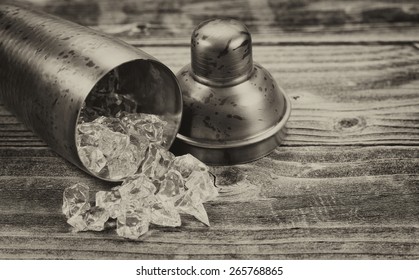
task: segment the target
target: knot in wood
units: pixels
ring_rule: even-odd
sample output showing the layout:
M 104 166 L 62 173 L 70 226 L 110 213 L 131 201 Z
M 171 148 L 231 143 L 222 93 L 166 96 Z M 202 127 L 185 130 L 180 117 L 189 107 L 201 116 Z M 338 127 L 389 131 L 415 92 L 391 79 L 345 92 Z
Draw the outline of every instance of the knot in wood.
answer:
M 354 126 L 358 124 L 359 122 L 360 121 L 356 118 L 345 118 L 339 121 L 339 125 L 343 128 L 349 128 Z
M 361 130 L 364 128 L 365 128 L 366 123 L 364 118 L 360 117 L 345 117 L 347 118 L 342 118 L 337 120 L 335 125 L 335 129 L 341 131 L 350 131 Z

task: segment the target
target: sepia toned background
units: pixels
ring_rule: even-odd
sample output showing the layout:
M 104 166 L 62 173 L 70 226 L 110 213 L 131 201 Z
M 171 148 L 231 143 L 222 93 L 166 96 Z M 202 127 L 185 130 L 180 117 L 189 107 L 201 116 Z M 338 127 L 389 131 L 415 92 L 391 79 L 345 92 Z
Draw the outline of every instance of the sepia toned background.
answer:
M 413 0 L 394 1 L 390 0 L 355 1 L 345 0 L 328 1 L 322 0 L 258 0 L 222 0 L 218 1 L 198 0 L 176 0 L 172 1 L 160 0 L 122 0 L 118 1 L 110 0 L 18 0 L 13 3 L 23 3 L 87 26 L 94 26 L 107 32 L 122 37 L 133 39 L 143 38 L 164 39 L 168 40 L 175 39 L 180 41 L 190 36 L 191 32 L 201 21 L 215 17 L 231 17 L 243 21 L 254 35 L 263 35 L 273 41 L 287 42 L 292 41 L 322 40 L 329 41 L 333 40 L 346 41 L 395 41 L 417 39 L 417 28 L 419 20 L 419 5 L 417 1 Z
M 111 34 L 139 47 L 160 60 L 175 72 L 190 61 L 189 43 L 191 31 L 202 21 L 214 17 L 233 17 L 246 23 L 254 38 L 254 59 L 268 69 L 291 98 L 292 108 L 285 141 L 270 155 L 253 163 L 212 168 L 221 197 L 205 205 L 211 222 L 209 229 L 188 216 L 179 228 L 152 227 L 146 236 L 135 242 L 122 239 L 111 230 L 98 233 L 72 233 L 60 211 L 63 188 L 80 181 L 93 185 L 92 191 L 107 189 L 110 185 L 93 179 L 55 154 L 4 107 L 0 105 L 0 258 L 155 259 L 419 259 L 419 1 L 298 1 L 262 0 L 235 1 L 91 0 L 28 0 L 19 2 Z

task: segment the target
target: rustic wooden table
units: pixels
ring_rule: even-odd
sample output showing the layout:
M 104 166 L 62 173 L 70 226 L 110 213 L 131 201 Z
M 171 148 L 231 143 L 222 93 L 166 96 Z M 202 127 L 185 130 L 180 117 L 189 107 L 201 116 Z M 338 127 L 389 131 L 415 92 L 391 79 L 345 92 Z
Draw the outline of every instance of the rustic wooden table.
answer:
M 129 241 L 119 237 L 112 230 L 96 233 L 72 233 L 61 212 L 62 194 L 65 187 L 80 181 L 90 184 L 94 191 L 109 188 L 109 185 L 91 178 L 55 154 L 4 107 L 0 105 L 0 258 L 92 259 L 419 259 L 419 3 L 415 1 L 277 1 L 273 0 L 225 1 L 155 1 L 105 0 L 77 1 L 27 0 L 30 5 L 112 34 L 133 44 L 158 58 L 175 72 L 189 61 L 189 37 L 194 27 L 202 20 L 217 16 L 231 16 L 243 21 L 249 26 L 254 38 L 254 59 L 266 67 L 291 98 L 293 110 L 288 125 L 288 134 L 284 143 L 267 157 L 249 164 L 212 168 L 221 196 L 206 205 L 212 227 L 207 227 L 186 216 L 180 228 L 152 227 L 150 232 L 138 241 Z

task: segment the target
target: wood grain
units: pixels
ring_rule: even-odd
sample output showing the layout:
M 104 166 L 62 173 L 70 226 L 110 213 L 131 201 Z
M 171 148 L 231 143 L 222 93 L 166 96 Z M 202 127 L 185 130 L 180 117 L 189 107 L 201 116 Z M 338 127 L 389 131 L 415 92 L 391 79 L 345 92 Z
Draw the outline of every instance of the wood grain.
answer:
M 396 2 L 391 0 L 353 1 L 302 0 L 294 1 L 268 0 L 223 0 L 219 1 L 199 0 L 178 0 L 172 1 L 156 0 L 122 0 L 118 1 L 108 0 L 91 0 L 87 1 L 71 0 L 18 0 L 25 4 L 82 24 L 94 27 L 122 38 L 133 43 L 154 41 L 159 39 L 167 43 L 174 41 L 188 43 L 192 30 L 202 21 L 216 17 L 225 17 L 234 18 L 244 22 L 255 36 L 255 41 L 268 42 L 334 42 L 338 41 L 351 42 L 394 42 L 419 41 L 419 2 L 406 0 Z M 11 0 L 0 0 L 3 2 Z

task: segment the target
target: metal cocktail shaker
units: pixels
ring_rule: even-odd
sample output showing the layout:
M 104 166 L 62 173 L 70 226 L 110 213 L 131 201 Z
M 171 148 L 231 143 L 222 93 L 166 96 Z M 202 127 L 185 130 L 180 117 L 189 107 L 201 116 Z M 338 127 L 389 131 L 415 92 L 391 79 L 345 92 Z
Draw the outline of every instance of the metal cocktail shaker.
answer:
M 285 136 L 286 129 L 285 125 L 290 115 L 291 109 L 291 103 L 284 90 L 280 88 L 270 73 L 259 64 L 253 61 L 252 54 L 252 39 L 249 31 L 243 23 L 232 19 L 212 19 L 201 23 L 193 32 L 191 38 L 191 63 L 179 70 L 177 77 L 182 90 L 184 103 L 182 123 L 173 148 L 180 153 L 190 153 L 205 163 L 215 165 L 235 164 L 249 162 L 265 156 L 275 149 Z
M 175 137 L 179 127 L 182 110 L 182 96 L 175 76 L 167 67 L 146 53 L 121 41 L 99 32 L 47 14 L 11 5 L 0 5 L 0 97 L 9 109 L 29 128 L 39 135 L 51 148 L 68 160 L 93 176 L 97 176 L 86 169 L 81 162 L 77 150 L 75 136 L 80 111 L 86 98 L 91 90 L 100 79 L 115 68 L 118 70 L 121 84 L 133 92 L 141 112 L 162 116 L 170 124 L 165 128 L 166 148 L 169 148 Z

